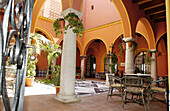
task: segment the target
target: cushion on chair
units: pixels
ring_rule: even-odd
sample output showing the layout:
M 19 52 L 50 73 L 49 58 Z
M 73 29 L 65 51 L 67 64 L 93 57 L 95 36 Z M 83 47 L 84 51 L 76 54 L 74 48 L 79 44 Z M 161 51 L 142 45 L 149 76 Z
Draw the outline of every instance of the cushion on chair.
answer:
M 121 84 L 112 84 L 111 87 L 121 87 Z
M 166 92 L 166 89 L 165 88 L 155 87 L 151 87 L 151 90 L 163 92 Z

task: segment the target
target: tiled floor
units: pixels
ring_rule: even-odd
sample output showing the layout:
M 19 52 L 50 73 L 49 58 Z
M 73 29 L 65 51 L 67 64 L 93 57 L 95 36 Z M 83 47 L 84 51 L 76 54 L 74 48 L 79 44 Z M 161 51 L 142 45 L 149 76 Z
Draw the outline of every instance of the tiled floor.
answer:
M 100 94 L 89 96 L 80 97 L 82 102 L 69 104 L 64 104 L 59 102 L 54 99 L 55 95 L 49 95 L 31 96 L 26 96 L 25 98 L 24 107 L 24 111 L 144 111 L 144 110 L 143 106 L 137 104 L 131 103 L 126 104 L 124 108 L 121 107 L 121 98 L 116 96 L 114 97 L 113 97 L 107 101 L 106 98 L 107 93 L 103 94 Z M 147 107 L 148 111 L 167 111 L 167 109 L 166 104 L 159 102 L 151 102 L 150 107 Z
M 85 96 L 80 96 L 81 102 L 69 104 L 64 104 L 54 99 L 55 95 L 56 94 L 49 94 L 33 95 L 29 95 L 25 96 L 24 107 L 24 111 L 144 111 L 144 110 L 143 106 L 138 104 L 132 103 L 125 104 L 125 107 L 123 108 L 121 107 L 122 101 L 120 97 L 116 96 L 113 97 L 108 100 L 106 99 L 107 93 L 102 93 L 104 94 L 100 94 Z M 159 102 L 151 102 L 149 108 L 147 105 L 147 110 L 150 111 L 167 111 L 167 105 L 163 103 Z M 0 111 L 3 111 L 2 103 L 3 104 L 2 100 L 1 99 L 0 102 Z M 163 95 L 158 95 L 161 97 L 163 97 Z

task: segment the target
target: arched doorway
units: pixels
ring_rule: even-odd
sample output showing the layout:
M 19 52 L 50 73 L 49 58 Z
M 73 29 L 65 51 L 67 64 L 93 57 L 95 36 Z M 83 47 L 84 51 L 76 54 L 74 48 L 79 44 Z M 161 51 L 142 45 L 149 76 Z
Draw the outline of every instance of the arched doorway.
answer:
M 91 55 L 87 57 L 86 64 L 86 76 L 85 74 L 86 77 L 95 78 L 96 68 L 96 59 L 94 55 L 92 53 Z
M 149 74 L 151 73 L 151 64 L 149 63 L 150 64 L 146 64 L 145 59 L 145 58 L 147 54 L 147 52 L 145 51 L 141 51 L 143 52 L 139 52 L 136 56 L 134 60 L 135 64 L 135 73 Z

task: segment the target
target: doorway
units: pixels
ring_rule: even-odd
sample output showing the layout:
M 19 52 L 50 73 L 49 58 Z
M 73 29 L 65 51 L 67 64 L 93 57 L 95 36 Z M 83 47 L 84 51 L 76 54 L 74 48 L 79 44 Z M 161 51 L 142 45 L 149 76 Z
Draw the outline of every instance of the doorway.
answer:
M 86 77 L 93 78 L 95 78 L 96 68 L 96 60 L 95 56 L 91 54 L 87 59 L 86 64 L 86 70 L 87 74 L 86 72 Z

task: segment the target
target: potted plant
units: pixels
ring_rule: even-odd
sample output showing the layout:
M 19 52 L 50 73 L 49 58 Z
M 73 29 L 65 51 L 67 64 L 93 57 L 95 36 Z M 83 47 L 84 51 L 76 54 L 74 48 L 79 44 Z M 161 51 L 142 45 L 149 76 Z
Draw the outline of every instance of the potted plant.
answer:
M 36 74 L 36 67 L 37 59 L 33 61 L 29 59 L 32 54 L 33 53 L 28 53 L 27 67 L 26 80 L 26 86 L 32 86 L 33 84 L 33 82 L 35 78 L 34 77 Z M 31 52 L 31 50 L 28 51 Z
M 156 57 L 163 55 L 162 54 L 161 52 L 157 51 L 156 52 Z
M 65 26 L 65 20 L 62 18 L 58 18 L 54 21 L 53 26 L 54 29 L 55 27 L 56 37 L 57 37 L 60 32 L 62 35 L 63 31 L 62 30 Z
M 47 46 L 52 42 L 43 36 L 37 33 L 35 34 L 31 34 L 30 39 L 30 45 L 34 46 L 35 48 L 35 55 L 33 54 L 33 50 L 31 49 L 28 50 L 27 66 L 26 79 L 26 86 L 32 86 L 33 84 L 34 78 L 36 74 L 36 63 L 38 62 L 37 58 L 33 61 L 29 58 L 33 55 L 35 56 L 40 54 L 43 49 L 42 48 L 43 46 Z
M 56 96 L 60 90 L 60 72 L 61 66 L 60 65 L 56 65 L 55 67 L 54 65 L 55 71 L 53 72 L 52 79 L 51 80 L 54 85 L 56 89 Z
M 147 52 L 147 55 L 151 57 L 152 55 L 152 53 L 149 49 Z
M 77 79 L 80 79 L 81 77 L 80 73 L 77 73 L 76 76 Z
M 146 55 L 145 60 L 145 64 L 150 64 L 151 62 L 151 57 L 148 55 Z
M 77 36 L 82 37 L 82 34 L 84 30 L 84 27 L 82 23 L 82 20 L 78 18 L 78 16 L 74 13 L 68 13 L 68 15 L 66 15 L 64 19 L 68 21 L 69 23 L 65 26 L 64 27 L 65 31 L 66 30 L 69 28 L 73 28 L 72 32 L 73 30 L 74 34 L 75 32 L 77 37 L 79 37 Z M 53 27 L 55 28 L 56 34 L 56 38 L 60 32 L 61 33 L 62 33 L 61 29 L 59 27 L 58 20 L 61 18 L 57 19 L 56 20 L 53 24 Z
M 134 41 L 130 40 L 131 41 L 125 41 L 127 42 L 129 47 L 133 47 L 131 51 L 135 51 L 137 48 L 138 44 Z

